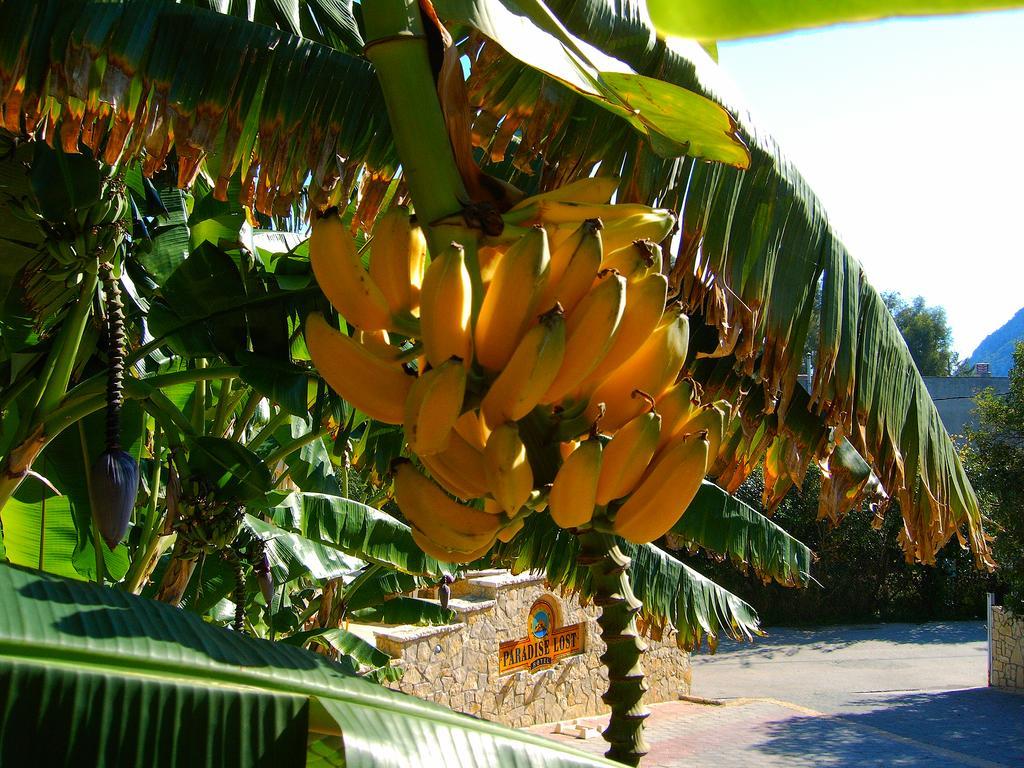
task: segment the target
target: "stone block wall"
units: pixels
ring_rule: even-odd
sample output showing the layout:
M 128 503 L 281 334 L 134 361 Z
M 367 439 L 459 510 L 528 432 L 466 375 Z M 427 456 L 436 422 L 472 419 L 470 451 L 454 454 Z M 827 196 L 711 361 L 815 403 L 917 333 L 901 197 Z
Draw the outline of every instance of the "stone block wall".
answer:
M 451 606 L 458 614 L 461 622 L 444 627 L 373 627 L 377 647 L 391 655 L 404 674 L 392 687 L 462 712 L 515 727 L 558 721 L 597 714 L 608 710 L 600 699 L 608 680 L 599 659 L 604 649 L 596 619 L 599 610 L 547 589 L 542 576 L 527 574 L 514 576 L 504 571 L 479 572 L 453 584 Z M 586 646 L 582 654 L 557 660 L 552 667 L 535 672 L 521 671 L 498 675 L 498 644 L 527 636 L 527 616 L 536 598 L 552 594 L 561 610 L 561 625 L 584 624 Z M 650 688 L 644 700 L 649 703 L 676 699 L 690 690 L 689 656 L 676 648 L 675 634 L 667 631 L 659 641 L 651 641 L 643 662 Z
M 995 606 L 992 610 L 992 645 L 990 679 L 990 684 L 995 687 L 1024 691 L 1024 617 L 1014 615 L 1001 606 Z

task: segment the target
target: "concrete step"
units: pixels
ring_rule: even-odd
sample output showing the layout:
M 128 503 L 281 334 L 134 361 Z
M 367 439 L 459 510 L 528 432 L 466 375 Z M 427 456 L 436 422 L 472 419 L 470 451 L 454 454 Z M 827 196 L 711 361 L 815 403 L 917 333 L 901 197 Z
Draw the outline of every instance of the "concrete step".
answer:
M 466 579 L 458 581 L 452 584 L 452 596 L 462 598 L 469 596 L 495 601 L 502 590 L 511 587 L 542 582 L 544 578 L 543 574 L 535 572 L 528 572 L 516 575 L 502 570 L 469 572 Z

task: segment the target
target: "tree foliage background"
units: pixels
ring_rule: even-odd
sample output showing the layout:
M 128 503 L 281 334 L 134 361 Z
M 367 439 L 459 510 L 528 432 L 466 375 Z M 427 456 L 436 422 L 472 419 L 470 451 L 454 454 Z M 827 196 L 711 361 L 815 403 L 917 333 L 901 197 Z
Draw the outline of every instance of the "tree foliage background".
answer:
M 1007 395 L 998 395 L 990 388 L 976 397 L 979 429 L 969 431 L 965 456 L 967 468 L 985 511 L 995 525 L 994 551 L 999 565 L 995 578 L 1003 603 L 1018 613 L 1024 613 L 1024 342 L 1018 342 L 1015 349 L 1013 367 L 1010 371 L 1010 387 Z
M 804 589 L 794 590 L 767 583 L 754 574 L 699 551 L 686 557 L 699 570 L 756 607 L 765 626 L 834 624 L 885 621 L 923 621 L 975 619 L 983 616 L 990 577 L 976 570 L 970 553 L 953 540 L 937 553 L 935 566 L 907 563 L 897 538 L 902 523 L 900 510 L 895 502 L 877 522 L 875 512 L 867 505 L 848 514 L 838 526 L 817 517 L 822 473 L 815 467 L 809 469 L 802 491 L 789 493 L 771 518 L 814 551 L 817 559 L 812 570 L 814 580 Z M 760 469 L 749 478 L 736 495 L 748 503 L 759 507 L 764 481 Z
M 952 330 L 949 325 L 944 307 L 927 305 L 923 296 L 918 296 L 908 300 L 897 292 L 883 292 L 882 298 L 894 318 L 899 329 L 922 376 L 951 376 L 956 374 L 960 367 L 959 355 L 954 351 Z

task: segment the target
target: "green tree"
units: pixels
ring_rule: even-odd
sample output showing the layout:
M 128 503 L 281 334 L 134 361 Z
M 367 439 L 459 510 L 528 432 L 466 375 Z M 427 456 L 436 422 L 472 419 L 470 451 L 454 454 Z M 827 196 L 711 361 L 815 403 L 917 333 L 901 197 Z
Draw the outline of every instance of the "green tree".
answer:
M 1005 592 L 1004 604 L 1024 615 L 1024 342 L 1018 342 L 1015 348 L 1013 367 L 1010 371 L 1010 385 L 1008 393 L 1000 395 L 990 388 L 976 396 L 979 427 L 968 432 L 966 460 L 972 479 L 979 492 L 984 509 L 994 524 L 995 540 L 993 550 L 999 564 L 996 574 L 997 582 Z
M 882 296 L 898 327 L 922 376 L 952 376 L 959 368 L 959 358 L 954 349 L 952 330 L 948 323 L 945 309 L 940 306 L 928 306 L 921 295 L 907 301 L 899 292 L 884 292 Z

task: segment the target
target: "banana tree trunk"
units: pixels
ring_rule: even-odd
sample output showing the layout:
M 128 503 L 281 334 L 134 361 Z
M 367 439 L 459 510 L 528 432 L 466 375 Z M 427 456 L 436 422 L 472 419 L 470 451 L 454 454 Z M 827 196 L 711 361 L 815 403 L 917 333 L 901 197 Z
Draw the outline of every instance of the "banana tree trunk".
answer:
M 630 558 L 624 555 L 609 534 L 591 530 L 579 534 L 580 550 L 578 562 L 590 570 L 594 603 L 602 610 L 598 620 L 606 650 L 600 659 L 608 671 L 609 685 L 601 699 L 611 708 L 610 720 L 602 736 L 610 745 L 605 757 L 635 767 L 648 750 L 643 737 L 644 721 L 649 715 L 641 700 L 648 687 L 640 660 L 647 646 L 637 631 L 636 617 L 642 606 L 632 591 L 629 579 Z

